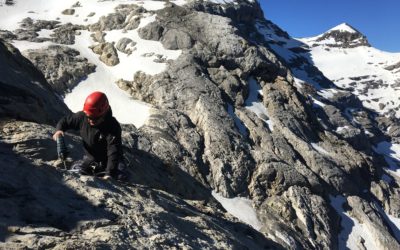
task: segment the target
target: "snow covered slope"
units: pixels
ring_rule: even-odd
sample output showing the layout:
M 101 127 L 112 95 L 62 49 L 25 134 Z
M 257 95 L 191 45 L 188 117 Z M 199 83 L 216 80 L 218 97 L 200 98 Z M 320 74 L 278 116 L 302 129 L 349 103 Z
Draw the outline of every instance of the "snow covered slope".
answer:
M 307 44 L 310 48 L 311 57 L 313 62 L 324 74 L 328 78 L 334 82 L 338 87 L 350 90 L 353 94 L 357 95 L 362 102 L 364 106 L 382 114 L 388 114 L 392 113 L 400 118 L 400 53 L 392 53 L 379 50 L 370 46 L 366 41 L 365 37 L 349 25 L 342 24 L 329 30 L 323 34 L 315 37 L 299 39 L 303 43 Z

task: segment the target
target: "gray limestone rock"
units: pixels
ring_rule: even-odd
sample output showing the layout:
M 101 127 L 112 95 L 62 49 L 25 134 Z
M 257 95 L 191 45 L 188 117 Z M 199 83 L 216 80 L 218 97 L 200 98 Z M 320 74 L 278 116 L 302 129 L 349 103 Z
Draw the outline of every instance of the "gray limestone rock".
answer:
M 156 22 L 152 22 L 150 23 L 144 27 L 140 28 L 138 31 L 140 38 L 147 40 L 159 41 L 161 39 L 164 28 Z
M 0 73 L 3 77 L 0 81 L 0 113 L 2 118 L 9 117 L 24 120 L 33 121 L 41 123 L 53 124 L 61 117 L 63 113 L 67 113 L 68 109 L 64 103 L 57 97 L 41 72 L 38 71 L 30 61 L 23 57 L 17 49 L 10 44 L 0 40 L 0 63 L 3 67 L 0 67 Z
M 381 202 L 382 206 L 386 213 L 396 218 L 400 218 L 400 202 L 397 198 L 400 194 L 400 189 L 394 185 L 397 181 L 398 177 L 386 173 L 379 182 L 371 182 L 371 193 Z
M 37 248 L 45 248 L 52 247 L 56 249 L 93 247 L 100 248 L 160 248 L 215 248 L 228 249 L 249 247 L 253 249 L 273 248 L 275 244 L 247 225 L 235 221 L 230 217 L 226 217 L 209 192 L 200 200 L 185 200 L 173 194 L 175 186 L 166 187 L 167 192 L 151 187 L 152 182 L 145 185 L 133 184 L 122 184 L 114 181 L 108 182 L 89 176 L 82 176 L 66 171 L 58 170 L 51 166 L 51 159 L 57 155 L 51 137 L 54 128 L 46 125 L 16 121 L 3 122 L 0 125 L 0 136 L 5 139 L 0 142 L 1 155 L 0 182 L 1 187 L 0 196 L 3 206 L 0 207 L 0 229 L 1 246 L 9 249 L 22 247 Z M 162 173 L 162 169 L 152 169 L 152 159 L 142 156 L 145 166 L 140 166 L 145 172 L 135 171 L 136 179 L 155 177 L 150 171 Z M 71 157 L 80 157 L 82 150 L 78 148 L 79 140 L 75 135 L 68 135 Z M 159 176 L 165 180 L 177 178 L 177 185 L 183 176 L 171 172 L 171 176 Z M 126 154 L 131 154 L 133 148 L 129 147 Z M 135 166 L 129 164 L 128 172 Z M 128 134 L 126 130 L 124 138 L 129 138 Z M 136 129 L 127 127 L 131 131 Z M 198 198 L 200 193 L 195 194 Z
M 42 42 L 52 40 L 49 38 L 40 38 L 38 32 L 44 29 L 53 30 L 59 26 L 60 22 L 56 21 L 42 20 L 33 20 L 32 18 L 28 17 L 23 19 L 20 23 L 20 28 L 13 31 L 15 35 L 14 35 L 13 39 L 20 40 L 27 40 L 33 42 Z
M 270 235 L 287 249 L 315 249 L 313 248 L 329 249 L 336 248 L 337 240 L 337 233 L 339 229 L 338 218 L 330 211 L 329 206 L 323 198 L 317 195 L 311 193 L 309 189 L 296 186 L 292 186 L 285 192 L 281 195 L 277 195 L 270 198 L 266 199 L 259 209 L 261 215 L 259 215 L 265 226 L 260 230 Z
M 91 47 L 94 53 L 100 55 L 100 60 L 104 63 L 109 66 L 114 66 L 118 64 L 119 62 L 118 54 L 116 49 L 115 48 L 113 43 L 111 43 L 105 42 L 107 43 L 102 43 L 95 45 Z
M 193 43 L 193 42 L 190 36 L 185 32 L 173 29 L 171 29 L 166 31 L 161 40 L 162 45 L 163 44 L 164 48 L 172 50 L 183 49 L 187 49 L 192 47 Z
M 57 93 L 61 95 L 64 95 L 72 90 L 82 79 L 87 77 L 91 73 L 95 71 L 95 64 L 89 63 L 87 59 L 79 56 L 79 52 L 73 49 L 67 47 L 56 45 L 52 45 L 45 49 L 35 50 L 28 50 L 24 51 L 24 55 L 43 73 L 46 79 Z
M 140 23 L 140 19 L 143 14 L 147 12 L 143 7 L 133 4 L 127 5 L 129 4 L 121 4 L 115 8 L 115 13 L 111 13 L 106 16 L 102 16 L 97 23 L 93 24 L 89 26 L 89 30 L 93 32 L 98 31 L 107 31 L 115 29 L 119 29 L 132 30 L 137 28 Z
M 53 42 L 61 44 L 71 45 L 75 43 L 75 36 L 79 34 L 79 30 L 85 30 L 86 28 L 85 26 L 81 25 L 74 25 L 69 23 L 64 25 L 59 26 L 55 29 L 51 35 L 52 39 Z
M 13 32 L 5 30 L 0 30 L 0 39 L 7 41 L 9 41 L 17 38 L 17 37 Z
M 389 136 L 391 136 L 393 138 L 400 138 L 400 125 L 396 125 L 399 123 L 395 124 L 397 123 L 390 125 L 390 127 L 388 127 L 388 131 L 387 131 Z
M 133 47 L 137 44 L 132 39 L 124 37 L 119 40 L 116 46 L 115 46 L 117 50 L 122 52 L 128 54 L 128 55 L 132 53 L 134 48 Z
M 88 29 L 92 32 L 97 31 L 107 31 L 115 29 L 122 29 L 125 22 L 125 16 L 119 13 L 112 13 L 107 16 L 102 16 L 99 21 L 98 23 L 90 25 Z
M 92 32 L 91 37 L 92 37 L 94 42 L 103 43 L 105 43 L 105 39 L 104 38 L 106 34 L 104 32 L 100 31 L 97 31 L 93 33 Z

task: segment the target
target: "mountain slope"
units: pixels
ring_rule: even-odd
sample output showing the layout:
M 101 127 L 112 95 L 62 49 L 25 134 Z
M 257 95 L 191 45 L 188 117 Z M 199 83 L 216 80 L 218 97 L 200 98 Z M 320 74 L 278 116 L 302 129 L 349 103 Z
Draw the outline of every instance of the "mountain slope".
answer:
M 352 46 L 336 41 L 331 44 L 327 43 L 328 37 L 333 34 L 331 30 L 318 37 L 301 39 L 305 43 L 311 47 L 311 53 L 314 64 L 330 79 L 339 87 L 347 89 L 359 97 L 365 107 L 369 108 L 381 114 L 392 115 L 399 118 L 400 114 L 399 99 L 400 94 L 399 92 L 400 72 L 398 64 L 400 63 L 400 53 L 391 53 L 378 50 L 370 46 L 364 36 L 358 32 L 350 32 L 341 30 L 338 28 L 351 29 L 348 25 L 343 24 L 333 29 L 337 37 L 355 34 L 354 37 L 349 37 L 348 42 Z
M 0 32 L 1 36 L 16 46 L 43 72 L 53 72 L 43 61 L 58 59 L 59 71 L 45 75 L 51 85 L 69 75 L 69 61 L 65 59 L 67 48 L 74 49 L 69 55 L 80 62 L 95 65 L 96 71 L 83 71 L 76 87 L 53 85 L 54 92 L 65 94 L 64 100 L 73 111 L 79 110 L 87 93 L 95 89 L 103 90 L 110 98 L 116 117 L 123 123 L 124 159 L 130 174 L 129 186 L 103 182 L 92 177 L 82 177 L 53 168 L 56 152 L 44 150 L 52 147 L 50 136 L 53 128 L 38 121 L 28 124 L 15 117 L 2 118 L 1 146 L 5 149 L 1 159 L 9 159 L 0 181 L 6 190 L 0 198 L 15 208 L 28 199 L 33 201 L 35 221 L 26 216 L 27 209 L 23 208 L 12 214 L 3 209 L 0 214 L 1 238 L 6 247 L 18 247 L 24 244 L 33 248 L 58 246 L 62 248 L 87 247 L 87 240 L 98 247 L 175 248 L 235 248 L 334 249 L 347 245 L 394 249 L 399 247 L 398 229 L 392 225 L 400 212 L 398 175 L 386 167 L 391 159 L 394 168 L 398 159 L 392 155 L 382 156 L 377 142 L 398 138 L 381 127 L 397 125 L 394 117 L 386 118 L 365 108 L 358 97 L 336 85 L 313 64 L 311 50 L 306 44 L 294 39 L 264 18 L 258 2 L 252 1 L 140 1 L 89 1 L 78 4 L 73 1 L 57 2 L 39 1 L 36 6 L 28 6 L 33 12 L 18 8 L 18 2 L 12 8 L 14 14 L 3 23 L 15 23 L 28 16 L 19 26 Z M 255 229 L 223 212 L 216 199 L 222 200 L 221 195 L 237 201 L 239 197 L 251 202 L 258 218 Z M 344 223 L 350 220 L 361 222 L 360 227 L 370 232 L 370 237 L 359 238 Z M 75 160 L 82 158 L 77 136 L 69 135 L 69 144 Z M 48 178 L 67 199 L 61 200 L 43 184 Z M 28 192 L 23 180 L 39 188 Z M 18 186 L 8 182 L 9 177 L 19 177 Z M 48 56 L 58 50 L 63 56 Z M 89 13 L 97 6 L 100 13 Z M 134 115 L 142 117 L 141 121 L 133 120 Z M 16 168 L 24 169 L 19 176 Z M 75 80 L 73 74 L 65 80 Z M 54 43 L 62 49 L 54 50 Z M 70 217 L 70 222 L 60 222 Z

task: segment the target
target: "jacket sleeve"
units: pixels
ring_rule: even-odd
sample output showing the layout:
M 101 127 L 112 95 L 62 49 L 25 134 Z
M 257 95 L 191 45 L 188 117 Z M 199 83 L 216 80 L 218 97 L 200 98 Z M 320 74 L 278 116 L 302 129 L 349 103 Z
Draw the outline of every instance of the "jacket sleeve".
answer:
M 56 130 L 66 131 L 71 129 L 72 130 L 79 130 L 80 128 L 80 126 L 84 118 L 84 116 L 83 112 L 79 112 L 77 113 L 73 113 L 69 115 L 63 117 L 58 123 L 56 127 Z
M 107 143 L 107 156 L 108 160 L 107 162 L 106 173 L 111 176 L 114 176 L 118 168 L 118 165 L 122 157 L 122 149 L 121 134 L 121 130 L 120 126 L 117 126 L 115 130 L 106 137 Z

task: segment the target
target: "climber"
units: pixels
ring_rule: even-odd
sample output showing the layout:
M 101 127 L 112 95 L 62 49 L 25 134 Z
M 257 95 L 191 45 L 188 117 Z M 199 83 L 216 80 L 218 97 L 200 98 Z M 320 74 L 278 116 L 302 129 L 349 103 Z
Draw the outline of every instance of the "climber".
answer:
M 85 154 L 79 172 L 85 175 L 95 175 L 107 180 L 111 178 L 120 179 L 124 179 L 125 175 L 118 169 L 122 157 L 121 128 L 119 123 L 112 115 L 112 111 L 107 98 L 105 94 L 101 92 L 92 92 L 86 99 L 84 105 L 83 110 L 63 117 L 58 123 L 53 138 L 55 141 L 60 136 L 64 136 L 64 131 L 71 130 L 79 131 L 82 138 Z

